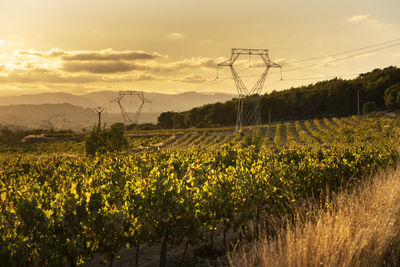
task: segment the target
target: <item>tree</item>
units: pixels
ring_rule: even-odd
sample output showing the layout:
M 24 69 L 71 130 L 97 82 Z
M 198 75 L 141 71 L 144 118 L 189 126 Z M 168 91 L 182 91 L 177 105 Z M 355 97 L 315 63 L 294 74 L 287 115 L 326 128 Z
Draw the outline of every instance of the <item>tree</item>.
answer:
M 97 153 L 116 152 L 128 147 L 128 141 L 124 134 L 124 123 L 116 123 L 111 125 L 110 129 L 104 129 L 102 130 L 95 127 L 93 129 L 85 139 L 85 143 L 86 153 L 90 155 L 93 155 Z
M 159 124 L 161 128 L 169 129 L 173 128 L 174 124 L 172 118 L 175 113 L 173 112 L 162 112 L 158 118 L 158 124 Z
M 376 104 L 376 103 L 371 101 L 366 103 L 363 106 L 363 114 L 366 114 L 374 111 L 378 111 L 379 109 L 379 108 Z
M 389 87 L 385 90 L 384 95 L 385 104 L 388 110 L 391 111 L 392 111 L 396 109 L 400 109 L 400 83 L 398 83 Z
M 357 91 L 359 94 L 361 106 L 363 103 L 372 102 L 366 105 L 367 110 L 377 110 L 387 108 L 393 110 L 399 107 L 400 98 L 396 84 L 400 84 L 400 69 L 396 67 L 391 66 L 383 69 L 376 69 L 368 73 L 361 74 L 356 78 L 352 80 L 334 79 L 318 82 L 314 84 L 307 85 L 280 91 L 273 91 L 262 96 L 252 96 L 246 99 L 245 108 L 255 101 L 259 101 L 260 105 L 262 123 L 269 121 L 269 114 L 272 114 L 272 121 L 279 121 L 318 118 L 318 117 L 345 116 L 352 115 L 357 113 Z M 162 113 L 158 118 L 161 128 L 204 127 L 208 127 L 214 125 L 234 125 L 236 118 L 236 113 L 237 99 L 233 99 L 224 103 L 209 104 L 180 113 L 170 112 Z

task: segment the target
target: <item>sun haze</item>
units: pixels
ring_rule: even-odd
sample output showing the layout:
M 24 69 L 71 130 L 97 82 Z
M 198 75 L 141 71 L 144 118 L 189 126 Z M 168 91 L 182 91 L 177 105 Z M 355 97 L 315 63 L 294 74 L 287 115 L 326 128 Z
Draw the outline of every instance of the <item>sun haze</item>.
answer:
M 216 65 L 230 56 L 231 48 L 268 48 L 271 60 L 282 66 L 283 80 L 279 70 L 271 70 L 263 92 L 284 89 L 333 77 L 352 78 L 361 73 L 392 65 L 400 66 L 400 35 L 398 31 L 400 24 L 400 4 L 398 0 L 339 1 L 301 1 L 287 0 L 281 1 L 229 0 L 212 1 L 208 0 L 198 1 L 173 0 L 169 1 L 85 0 L 36 1 L 26 0 L 3 0 L 0 4 L 0 96 L 31 94 L 46 92 L 65 92 L 77 94 L 103 90 L 119 90 L 130 89 L 157 92 L 174 93 L 190 91 L 235 93 L 235 88 L 232 79 L 222 79 L 211 83 L 217 76 Z M 260 70 L 259 58 L 243 57 L 238 62 L 237 68 L 245 76 L 252 76 L 247 81 L 249 85 L 257 78 L 251 74 Z M 219 74 L 224 78 L 230 78 L 230 73 L 226 70 Z

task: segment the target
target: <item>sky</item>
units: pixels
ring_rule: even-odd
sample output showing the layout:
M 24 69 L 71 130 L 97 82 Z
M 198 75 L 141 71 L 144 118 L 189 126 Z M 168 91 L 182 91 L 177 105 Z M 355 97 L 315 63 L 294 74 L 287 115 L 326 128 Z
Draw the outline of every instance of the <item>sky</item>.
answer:
M 400 65 L 400 0 L 324 0 L 282 0 L 278 1 L 262 0 L 163 0 L 78 0 L 0 0 L 0 96 L 60 92 L 79 94 L 104 90 L 135 90 L 149 92 L 180 93 L 191 91 L 237 93 L 229 68 L 220 69 L 217 80 L 217 64 L 230 58 L 232 48 L 252 48 L 269 49 L 270 60 L 283 67 L 270 69 L 262 93 L 313 83 L 335 77 L 349 79 L 374 69 Z M 265 68 L 259 57 L 242 55 L 235 63 L 234 67 L 239 73 L 246 87 L 251 88 Z

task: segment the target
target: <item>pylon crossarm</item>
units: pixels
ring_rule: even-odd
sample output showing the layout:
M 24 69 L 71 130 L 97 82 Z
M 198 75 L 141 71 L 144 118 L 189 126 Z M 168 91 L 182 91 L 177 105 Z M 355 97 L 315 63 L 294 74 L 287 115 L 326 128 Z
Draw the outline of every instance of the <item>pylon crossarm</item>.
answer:
M 223 62 L 218 64 L 217 67 L 231 66 L 232 65 L 232 61 L 233 60 L 229 59 Z
M 235 53 L 237 54 L 232 53 L 231 58 L 231 65 L 235 64 L 234 63 L 240 55 L 240 53 Z
M 257 55 L 264 55 L 268 57 L 268 49 L 250 49 L 236 48 L 232 48 L 232 54 L 237 54 Z

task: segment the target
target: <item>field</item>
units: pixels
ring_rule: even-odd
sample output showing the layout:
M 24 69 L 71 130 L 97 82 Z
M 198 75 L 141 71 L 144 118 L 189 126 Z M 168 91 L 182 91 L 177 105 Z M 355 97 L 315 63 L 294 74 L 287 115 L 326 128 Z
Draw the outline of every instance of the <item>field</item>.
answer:
M 160 267 L 178 263 L 168 258 L 168 245 L 186 244 L 195 247 L 205 243 L 210 244 L 211 249 L 215 246 L 229 247 L 225 235 L 237 233 L 238 237 L 244 238 L 250 233 L 259 231 L 271 217 L 280 218 L 294 214 L 296 208 L 308 198 L 324 204 L 328 192 L 333 192 L 359 184 L 364 178 L 397 163 L 400 118 L 387 116 L 375 117 L 329 118 L 279 123 L 246 129 L 236 134 L 233 128 L 197 129 L 129 132 L 130 149 L 126 151 L 86 157 L 83 142 L 69 141 L 52 142 L 27 146 L 3 147 L 0 156 L 0 261 L 16 265 L 60 265 L 68 263 L 72 266 L 88 264 L 99 254 L 112 264 L 121 249 L 131 246 L 137 252 L 135 259 L 139 265 L 138 255 L 140 248 L 151 244 L 160 244 Z M 221 234 L 221 244 L 216 244 L 216 232 Z

